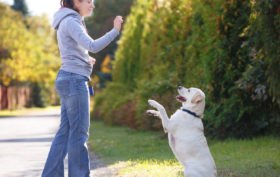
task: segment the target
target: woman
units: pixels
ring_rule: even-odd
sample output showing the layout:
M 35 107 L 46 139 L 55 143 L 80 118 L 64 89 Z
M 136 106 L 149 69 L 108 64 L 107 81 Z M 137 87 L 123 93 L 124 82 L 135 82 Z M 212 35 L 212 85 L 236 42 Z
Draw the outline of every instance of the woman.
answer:
M 88 55 L 88 51 L 95 53 L 103 49 L 112 42 L 119 33 L 123 21 L 121 16 L 117 16 L 114 21 L 114 28 L 102 37 L 96 40 L 94 40 L 88 35 L 83 18 L 90 15 L 94 7 L 92 0 L 61 0 L 61 4 L 62 8 L 54 15 L 53 27 L 57 30 L 57 37 L 62 64 L 55 83 L 56 91 L 58 92 L 61 102 L 61 121 L 59 129 L 52 143 L 50 150 L 42 175 L 42 177 L 64 177 L 64 166 L 63 162 L 66 155 L 68 152 L 68 169 L 69 177 L 89 177 L 90 175 L 89 155 L 86 143 L 89 133 L 89 93 L 87 83 L 89 80 L 95 60 Z

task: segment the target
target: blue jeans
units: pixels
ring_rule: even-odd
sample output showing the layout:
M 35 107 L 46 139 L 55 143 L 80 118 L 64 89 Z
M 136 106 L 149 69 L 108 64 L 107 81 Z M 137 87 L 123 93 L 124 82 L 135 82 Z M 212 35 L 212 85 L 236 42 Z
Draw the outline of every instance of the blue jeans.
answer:
M 61 120 L 59 129 L 52 143 L 49 153 L 42 175 L 42 177 L 64 177 L 64 165 L 63 163 L 66 155 L 68 152 L 68 173 L 69 177 L 90 177 L 90 166 L 88 150 L 86 143 L 89 135 L 89 127 L 90 123 L 89 114 L 89 101 L 88 78 L 84 76 L 60 70 L 57 76 L 55 83 L 56 90 L 59 95 L 61 103 Z

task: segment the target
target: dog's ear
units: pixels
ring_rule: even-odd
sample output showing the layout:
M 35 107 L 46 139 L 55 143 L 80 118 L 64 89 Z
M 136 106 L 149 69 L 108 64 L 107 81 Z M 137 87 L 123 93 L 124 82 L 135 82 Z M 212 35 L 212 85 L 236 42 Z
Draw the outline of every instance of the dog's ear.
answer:
M 198 93 L 194 95 L 191 101 L 192 104 L 196 104 L 200 103 L 203 99 L 203 96 L 199 93 Z

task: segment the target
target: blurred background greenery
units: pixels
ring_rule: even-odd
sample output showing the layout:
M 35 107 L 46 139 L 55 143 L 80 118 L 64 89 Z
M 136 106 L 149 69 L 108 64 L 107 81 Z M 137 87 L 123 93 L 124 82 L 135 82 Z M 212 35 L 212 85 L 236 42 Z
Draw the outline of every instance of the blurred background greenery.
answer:
M 113 66 L 112 82 L 108 83 L 105 89 L 96 94 L 92 118 L 104 120 L 107 124 L 121 124 L 138 129 L 162 129 L 159 120 L 148 118 L 145 112 L 148 108 L 147 99 L 154 98 L 166 107 L 169 115 L 179 107 L 174 98 L 178 85 L 201 88 L 206 94 L 205 131 L 207 136 L 224 139 L 229 137 L 238 138 L 250 137 L 267 134 L 279 134 L 280 119 L 279 115 L 280 97 L 280 69 L 279 51 L 280 41 L 280 2 L 276 0 L 176 0 L 135 0 L 131 9 L 130 13 L 127 17 L 115 55 Z
M 54 34 L 54 32 L 51 28 L 46 15 L 40 16 L 28 16 L 28 8 L 24 1 L 19 0 L 15 0 L 13 5 L 10 8 L 10 6 L 0 2 L 0 72 L 0 83 L 2 96 L 1 103 L 1 109 L 6 108 L 13 109 L 24 106 L 34 106 L 43 107 L 52 104 L 57 104 L 57 99 L 55 99 L 54 82 L 59 66 L 59 53 Z M 20 101 L 23 97 L 25 101 Z
M 181 105 L 175 101 L 177 86 L 200 87 L 206 94 L 206 106 L 204 122 L 206 136 L 223 139 L 228 137 L 241 138 L 272 134 L 279 135 L 280 121 L 280 54 L 280 2 L 276 0 L 148 0 L 96 0 L 95 5 L 94 15 L 86 19 L 87 27 L 90 35 L 96 39 L 112 28 L 112 21 L 116 15 L 124 15 L 125 22 L 123 30 L 117 40 L 101 52 L 92 56 L 97 59 L 92 76 L 97 91 L 94 100 L 92 119 L 101 119 L 108 124 L 119 124 L 142 130 L 161 130 L 161 123 L 156 119 L 148 118 L 145 112 L 148 108 L 147 99 L 155 99 L 164 105 L 169 115 Z M 43 106 L 60 103 L 53 87 L 55 78 L 60 66 L 59 53 L 55 35 L 46 16 L 32 16 L 28 14 L 28 8 L 23 0 L 15 0 L 12 6 L 0 2 L 0 86 L 2 95 L 17 95 L 12 104 L 2 99 L 0 109 L 8 105 L 12 108 L 18 108 L 20 103 L 25 106 Z M 18 101 L 24 94 L 26 98 L 24 102 Z

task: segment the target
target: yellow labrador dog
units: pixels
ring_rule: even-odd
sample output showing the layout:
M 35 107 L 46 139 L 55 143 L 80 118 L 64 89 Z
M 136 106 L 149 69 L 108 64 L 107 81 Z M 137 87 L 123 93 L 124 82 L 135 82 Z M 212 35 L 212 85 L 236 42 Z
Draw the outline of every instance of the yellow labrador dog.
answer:
M 184 173 L 185 177 L 216 177 L 217 175 L 215 163 L 208 147 L 206 139 L 204 135 L 204 129 L 202 121 L 205 105 L 205 95 L 200 89 L 196 88 L 186 88 L 179 86 L 178 91 L 179 95 L 175 98 L 182 103 L 182 107 L 175 112 L 169 119 L 164 107 L 156 101 L 150 100 L 147 102 L 152 106 L 158 110 L 148 110 L 147 112 L 153 115 L 157 116 L 162 120 L 162 124 L 165 132 L 168 133 L 169 144 L 174 154 L 178 160 L 184 167 Z

